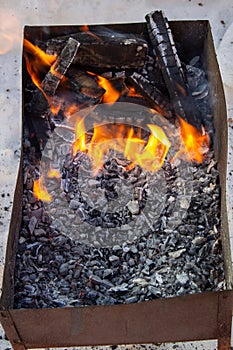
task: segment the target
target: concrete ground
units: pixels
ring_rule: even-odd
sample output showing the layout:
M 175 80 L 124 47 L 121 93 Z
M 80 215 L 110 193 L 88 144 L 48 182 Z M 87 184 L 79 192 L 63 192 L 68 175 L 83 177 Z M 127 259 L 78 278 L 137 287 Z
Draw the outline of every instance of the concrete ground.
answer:
M 229 128 L 228 181 L 228 209 L 232 252 L 233 250 L 233 217 L 232 213 L 233 203 L 233 182 L 231 174 L 233 170 L 233 157 L 232 153 L 233 143 L 233 25 L 233 0 L 168 0 L 164 1 L 152 0 L 119 0 L 114 2 L 109 0 L 81 0 L 77 1 L 73 0 L 68 1 L 60 0 L 0 0 L 0 119 L 0 191 L 6 195 L 1 197 L 0 210 L 0 286 L 5 258 L 5 252 L 14 190 L 19 162 L 21 125 L 21 71 L 22 49 L 22 34 L 24 25 L 82 24 L 132 22 L 143 22 L 145 14 L 156 9 L 163 9 L 169 20 L 198 19 L 206 19 L 210 21 L 219 63 L 222 75 L 227 104 Z M 171 344 L 152 346 L 136 346 L 118 347 L 118 349 L 155 349 L 159 350 L 180 349 L 207 349 L 212 350 L 216 349 L 216 341 Z M 0 350 L 11 349 L 10 343 L 2 339 L 0 343 Z M 4 338 L 3 330 L 0 330 L 0 336 Z M 107 346 L 99 348 L 105 350 Z

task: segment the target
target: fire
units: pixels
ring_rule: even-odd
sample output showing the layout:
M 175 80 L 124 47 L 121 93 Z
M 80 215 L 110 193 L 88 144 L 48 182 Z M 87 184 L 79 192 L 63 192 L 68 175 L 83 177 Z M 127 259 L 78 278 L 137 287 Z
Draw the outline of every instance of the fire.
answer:
M 127 94 L 127 96 L 132 97 L 144 98 L 143 97 L 143 96 L 137 92 L 135 88 L 132 86 L 128 86 L 128 90 L 129 90 Z
M 97 81 L 99 85 L 100 86 L 105 89 L 105 92 L 103 98 L 103 102 L 106 103 L 115 103 L 121 95 L 121 93 L 114 88 L 109 80 L 101 76 L 95 74 L 91 72 L 87 72 L 91 75 L 93 75 L 97 77 Z
M 27 69 L 31 77 L 33 82 L 38 88 L 42 90 L 41 87 L 41 76 L 47 73 L 52 64 L 54 63 L 56 59 L 56 55 L 49 55 L 47 54 L 37 46 L 34 45 L 26 39 L 24 39 L 24 55 L 26 62 Z
M 62 83 L 66 82 L 66 78 L 64 77 L 54 69 L 53 65 L 56 60 L 56 55 L 49 55 L 47 54 L 37 46 L 34 45 L 26 39 L 24 39 L 24 55 L 26 63 L 27 70 L 31 77 L 33 82 L 37 87 L 37 88 L 41 90 L 45 97 L 53 114 L 57 115 L 63 105 L 64 100 L 55 96 L 51 97 L 45 93 L 42 82 L 49 69 L 52 74 L 57 76 L 60 80 L 62 77 Z
M 85 128 L 83 119 L 77 123 L 76 128 L 76 139 L 73 145 L 73 152 L 74 156 L 78 151 L 85 151 L 88 155 L 92 162 L 92 167 L 95 174 L 102 168 L 105 160 L 105 157 L 111 149 L 121 154 L 132 163 L 131 167 L 137 164 L 148 171 L 158 171 L 162 166 L 168 151 L 170 147 L 170 143 L 166 135 L 160 127 L 155 125 L 147 125 L 151 132 L 147 142 L 141 138 L 140 130 L 135 133 L 134 129 L 128 125 L 120 124 L 99 125 L 94 127 L 93 135 L 89 144 L 86 144 L 85 135 Z
M 156 172 L 157 171 L 162 167 L 171 144 L 163 130 L 158 126 L 156 125 L 149 124 L 148 126 L 151 132 L 151 133 L 146 146 L 143 153 L 139 159 L 137 159 L 139 164 L 140 165 L 145 169 L 149 171 L 150 171 L 152 167 L 152 170 Z
M 105 78 L 101 76 L 97 76 L 97 79 L 100 86 L 106 90 L 105 94 L 104 92 L 103 101 L 105 103 L 113 103 L 117 101 L 121 94 L 115 89 L 113 87 L 109 81 Z
M 50 202 L 52 199 L 51 195 L 48 192 L 44 184 L 44 178 L 42 175 L 39 179 L 34 181 L 33 191 L 34 195 L 36 198 L 45 202 Z
M 94 38 L 99 41 L 102 41 L 98 36 L 91 32 L 88 25 L 84 25 L 80 27 L 80 30 L 85 32 Z
M 207 134 L 202 134 L 193 126 L 189 124 L 184 120 L 181 118 L 179 118 L 180 124 L 180 129 L 181 139 L 184 146 L 184 150 L 180 150 L 185 153 L 189 161 L 194 161 L 198 163 L 201 163 L 203 159 L 203 148 L 209 146 L 209 138 Z
M 59 170 L 55 169 L 50 169 L 48 172 L 47 176 L 50 178 L 57 178 L 57 179 L 61 177 L 61 174 Z
M 72 146 L 73 151 L 73 155 L 74 155 L 79 151 L 85 152 L 86 150 L 86 139 L 85 130 L 84 119 L 77 118 L 78 120 L 76 121 L 75 130 L 75 141 Z

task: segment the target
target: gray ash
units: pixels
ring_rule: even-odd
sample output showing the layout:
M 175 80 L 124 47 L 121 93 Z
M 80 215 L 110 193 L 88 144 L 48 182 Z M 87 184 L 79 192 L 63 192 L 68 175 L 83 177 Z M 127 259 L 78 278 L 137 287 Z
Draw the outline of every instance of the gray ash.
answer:
M 62 176 L 65 182 L 63 182 L 64 190 L 67 188 L 67 199 L 71 208 L 86 222 L 97 227 L 110 228 L 117 227 L 128 224 L 133 218 L 133 214 L 139 214 L 141 210 L 145 207 L 147 196 L 146 190 L 147 186 L 146 175 L 140 167 L 135 164 L 129 172 L 127 169 L 131 163 L 127 160 L 115 158 L 111 158 L 104 163 L 102 168 L 94 179 L 87 182 L 83 181 L 79 181 L 79 171 L 80 167 L 87 172 L 90 172 L 91 166 L 89 157 L 84 162 L 85 154 L 79 152 L 73 160 L 71 157 L 70 161 L 66 161 L 62 170 Z M 122 193 L 119 194 L 120 186 L 122 186 L 122 181 L 125 187 L 132 186 L 132 200 L 117 210 L 112 212 L 106 211 L 106 201 L 109 203 L 118 200 L 118 204 L 123 204 L 121 199 L 119 197 Z M 82 194 L 82 186 L 84 191 L 87 186 L 91 184 L 94 190 L 99 189 L 103 190 L 105 199 L 107 200 L 102 202 L 97 197 L 97 203 L 92 205 L 89 204 Z
M 36 308 L 87 305 L 99 305 L 137 302 L 151 299 L 217 290 L 221 290 L 224 285 L 224 276 L 220 236 L 220 192 L 218 180 L 218 171 L 211 151 L 202 164 L 190 166 L 193 176 L 193 189 L 191 202 L 186 215 L 175 229 L 171 225 L 171 211 L 174 220 L 179 213 L 174 213 L 171 208 L 179 194 L 180 182 L 177 186 L 173 185 L 179 177 L 176 168 L 166 164 L 162 170 L 166 175 L 167 192 L 166 197 L 166 205 L 160 216 L 159 224 L 140 232 L 139 236 L 135 240 L 123 242 L 109 247 L 96 247 L 69 238 L 66 233 L 58 230 L 51 221 L 42 202 L 34 197 L 31 188 L 27 188 L 28 179 L 35 179 L 38 175 L 37 165 L 30 165 L 25 161 L 26 178 L 23 199 L 23 220 L 20 234 L 15 273 L 15 308 Z M 180 208 L 186 207 L 185 197 L 179 202 Z M 94 234 L 96 227 L 92 225 Z M 77 167 L 73 165 L 73 171 Z

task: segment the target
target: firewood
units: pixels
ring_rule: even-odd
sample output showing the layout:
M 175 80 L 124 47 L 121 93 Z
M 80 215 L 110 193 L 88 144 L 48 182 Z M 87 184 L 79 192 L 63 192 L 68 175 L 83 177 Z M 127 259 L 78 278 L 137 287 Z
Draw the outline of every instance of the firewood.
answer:
M 155 86 L 151 85 L 149 81 L 141 75 L 135 72 L 128 78 L 129 83 L 131 83 L 137 91 L 151 103 L 152 103 L 153 107 L 166 117 L 171 118 L 172 114 L 171 113 L 171 107 L 168 98 L 158 89 Z
M 186 83 L 185 77 L 172 35 L 167 19 L 163 15 L 162 11 L 156 11 L 146 15 L 146 18 L 149 36 L 155 53 L 158 58 L 159 63 L 170 98 L 176 115 L 182 118 L 199 129 L 201 126 L 199 113 L 195 110 L 192 98 L 189 94 L 188 87 Z
M 75 92 L 85 94 L 83 95 L 89 96 L 95 99 L 100 99 L 106 91 L 103 88 L 98 85 L 97 80 L 94 76 L 92 76 L 83 70 L 77 68 L 76 66 L 72 65 L 67 71 L 66 76 L 69 80 L 71 87 Z
M 80 43 L 76 40 L 72 38 L 69 38 L 69 39 L 64 47 L 61 52 L 57 59 L 51 67 L 49 71 L 42 82 L 41 87 L 45 94 L 49 96 L 54 96 L 55 93 L 60 82 L 64 76 L 67 70 L 71 64 L 77 52 L 80 45 Z
M 80 32 L 64 36 L 51 39 L 46 43 L 46 52 L 50 54 L 59 54 L 65 45 L 68 39 L 72 38 L 80 42 L 80 46 L 78 52 L 75 57 L 73 63 L 88 67 L 101 68 L 136 68 L 144 65 L 146 54 L 147 54 L 148 46 L 147 42 L 138 35 L 118 33 L 114 31 L 108 31 L 98 35 L 91 35 L 87 32 Z

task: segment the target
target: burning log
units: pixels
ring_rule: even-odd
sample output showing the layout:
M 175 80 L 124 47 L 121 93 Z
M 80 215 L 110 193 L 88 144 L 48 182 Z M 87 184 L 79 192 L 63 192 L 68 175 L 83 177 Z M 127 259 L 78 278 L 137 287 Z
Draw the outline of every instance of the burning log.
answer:
M 135 72 L 127 79 L 134 86 L 137 91 L 154 105 L 156 110 L 157 110 L 162 114 L 167 117 L 171 118 L 171 107 L 169 102 L 166 96 L 162 94 L 162 92 L 154 86 L 150 84 L 150 82 L 145 78 L 141 75 Z
M 54 95 L 61 80 L 64 76 L 65 75 L 67 70 L 73 61 L 76 54 L 80 45 L 80 43 L 76 40 L 72 38 L 69 38 L 68 42 L 62 50 L 58 58 L 55 62 L 51 67 L 49 72 L 46 75 L 41 85 L 41 87 L 45 94 L 49 96 L 54 96 Z
M 181 117 L 191 124 L 200 129 L 201 126 L 199 114 L 194 108 L 192 98 L 189 94 L 188 88 L 185 80 L 185 76 L 177 52 L 171 31 L 167 20 L 163 15 L 162 11 L 156 11 L 146 15 L 146 18 L 149 35 L 154 51 L 158 58 L 162 73 L 175 111 L 176 115 Z
M 72 38 L 69 38 L 68 42 L 62 50 L 58 58 L 51 66 L 49 71 L 39 86 L 39 90 L 34 93 L 31 101 L 27 108 L 31 113 L 33 107 L 33 115 L 43 117 L 47 110 L 50 108 L 53 113 L 57 114 L 60 109 L 64 112 L 66 111 L 68 104 L 74 106 L 85 105 L 88 101 L 88 105 L 92 105 L 99 102 L 105 91 L 104 89 L 100 87 L 94 77 L 92 77 L 83 71 L 79 70 L 74 67 L 69 68 L 78 50 L 80 43 L 76 40 Z M 64 93 L 69 101 L 70 102 L 64 101 Z
M 74 66 L 73 66 L 68 69 L 66 76 L 68 78 L 73 90 L 79 93 L 83 93 L 85 95 L 95 99 L 100 99 L 103 95 L 105 93 L 105 89 L 101 88 L 94 77 L 84 71 L 85 70 L 78 69 Z
M 147 42 L 139 36 L 132 34 L 123 34 L 108 30 L 99 35 L 98 36 L 89 32 L 81 32 L 65 36 L 54 38 L 50 40 L 46 43 L 46 52 L 49 53 L 59 54 L 65 45 L 68 39 L 72 38 L 80 42 L 80 45 L 78 53 L 75 57 L 73 63 L 75 63 L 83 66 L 99 68 L 134 68 L 143 66 L 144 64 L 148 48 Z
M 68 68 L 72 62 L 80 44 L 79 42 L 71 38 L 70 38 L 61 52 L 59 56 L 56 60 L 51 66 L 49 72 L 45 76 L 40 85 L 39 82 L 40 90 L 37 90 L 33 97 L 29 107 L 29 111 L 31 106 L 33 106 L 33 114 L 36 115 L 43 116 L 44 112 L 48 109 L 50 101 L 48 99 L 54 96 L 58 87 Z M 53 98 L 53 104 L 58 104 L 57 100 Z M 26 53 L 28 49 L 26 45 Z

